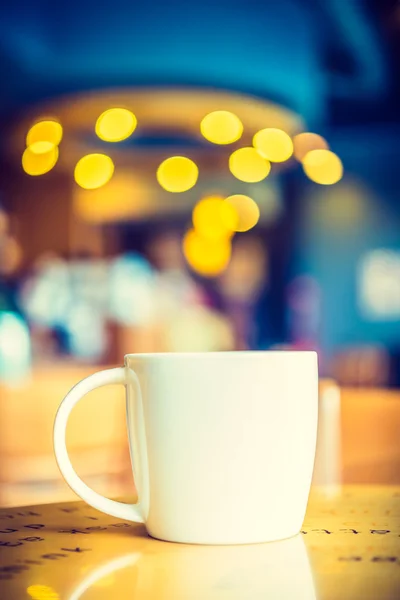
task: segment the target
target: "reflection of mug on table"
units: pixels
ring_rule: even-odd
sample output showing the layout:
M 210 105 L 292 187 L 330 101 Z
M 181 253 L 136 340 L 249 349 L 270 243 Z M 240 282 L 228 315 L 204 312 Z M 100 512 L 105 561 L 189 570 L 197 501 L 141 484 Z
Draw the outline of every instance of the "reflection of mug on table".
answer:
M 82 597 L 108 600 L 113 597 L 122 600 L 241 600 L 262 600 L 269 598 L 276 600 L 316 600 L 311 570 L 304 542 L 300 536 L 296 536 L 291 539 L 267 544 L 209 547 L 170 545 L 163 544 L 150 540 L 140 552 L 124 555 L 110 561 L 93 570 L 75 587 L 67 600 L 78 600 Z M 102 587 L 102 578 L 107 583 L 107 579 L 112 573 L 116 573 L 111 583 Z
M 205 544 L 243 544 L 276 540 L 293 536 L 300 530 L 305 513 L 313 468 L 317 426 L 317 361 L 315 352 L 232 352 L 228 353 L 126 355 L 124 367 L 95 374 L 79 383 L 64 399 L 57 414 L 54 431 L 55 454 L 60 468 L 67 482 L 76 493 L 98 510 L 123 519 L 144 523 L 151 536 L 168 541 Z M 98 387 L 118 383 L 126 386 L 128 430 L 139 504 L 131 505 L 107 499 L 90 489 L 73 470 L 65 444 L 66 425 L 72 408 L 85 394 Z

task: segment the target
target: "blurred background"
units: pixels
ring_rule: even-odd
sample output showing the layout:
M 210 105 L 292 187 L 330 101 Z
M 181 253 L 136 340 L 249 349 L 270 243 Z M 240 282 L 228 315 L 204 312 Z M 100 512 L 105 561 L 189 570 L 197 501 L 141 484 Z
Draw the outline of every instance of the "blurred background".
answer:
M 211 5 L 180 0 L 102 3 L 70 1 L 67 6 L 41 0 L 5 6 L 0 24 L 0 129 L 0 505 L 32 504 L 73 498 L 54 464 L 51 437 L 54 414 L 63 396 L 80 379 L 102 367 L 122 363 L 124 353 L 280 349 L 317 349 L 321 376 L 321 398 L 328 393 L 322 419 L 320 478 L 332 477 L 335 482 L 395 483 L 400 481 L 400 183 L 400 5 L 395 0 L 246 0 L 215 0 Z M 75 410 L 69 430 L 69 443 L 77 470 L 90 485 L 112 497 L 133 491 L 125 431 L 123 391 L 99 391 Z

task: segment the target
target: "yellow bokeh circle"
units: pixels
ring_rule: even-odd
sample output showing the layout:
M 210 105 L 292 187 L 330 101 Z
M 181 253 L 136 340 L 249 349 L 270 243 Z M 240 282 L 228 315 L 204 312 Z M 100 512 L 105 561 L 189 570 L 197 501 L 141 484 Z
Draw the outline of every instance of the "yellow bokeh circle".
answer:
M 50 152 L 51 152 L 54 147 L 54 143 L 47 141 L 38 141 L 33 143 L 29 146 L 29 147 L 31 151 L 35 154 L 44 154 Z
M 293 153 L 293 143 L 289 135 L 285 132 L 279 129 L 273 128 L 267 128 L 262 130 L 261 130 L 254 135 L 253 141 L 253 145 L 262 156 L 272 162 L 283 162 L 289 159 Z
M 332 151 L 324 149 L 315 149 L 317 150 L 312 150 L 306 154 L 303 160 L 303 169 L 307 176 L 314 182 L 324 185 L 331 185 L 336 183 L 343 177 L 343 166 L 339 157 Z
M 223 238 L 229 238 L 233 235 L 237 221 L 237 217 L 235 209 L 229 204 L 225 202 L 223 198 L 218 196 L 209 196 L 199 201 L 194 208 L 192 218 L 194 228 L 197 233 L 203 237 L 216 240 Z
M 209 141 L 215 144 L 223 145 L 232 143 L 238 140 L 242 136 L 243 130 L 243 125 L 239 118 L 233 113 L 221 110 L 212 112 L 205 116 L 201 122 L 200 127 L 201 134 Z
M 230 196 L 225 199 L 225 203 L 233 209 L 235 216 L 234 220 L 227 219 L 226 223 L 227 227 L 231 228 L 235 231 L 240 232 L 244 232 L 253 228 L 257 223 L 259 221 L 260 213 L 259 207 L 253 199 L 245 195 L 238 194 Z M 228 215 L 228 213 L 224 213 L 224 219 Z
M 59 594 L 52 588 L 48 586 L 42 585 L 29 585 L 26 590 L 29 596 L 31 596 L 32 600 L 59 600 Z
M 108 183 L 113 175 L 114 171 L 114 164 L 111 158 L 104 154 L 93 153 L 85 156 L 80 159 L 76 165 L 74 175 L 76 183 L 85 189 L 96 189 Z
M 221 238 L 217 240 L 213 240 L 202 236 L 192 229 L 185 234 L 183 241 L 183 252 L 186 259 L 191 268 L 200 275 L 208 277 L 214 277 L 220 274 L 225 270 L 229 263 L 231 255 L 231 243 L 229 239 L 225 238 Z
M 312 150 L 319 149 L 328 149 L 329 147 L 327 141 L 321 136 L 317 134 L 309 132 L 304 132 L 297 135 L 293 137 L 294 151 L 294 156 L 298 161 L 302 161 L 306 154 Z
M 251 183 L 258 182 L 266 178 L 270 172 L 271 166 L 268 160 L 265 160 L 253 147 L 246 147 L 237 150 L 232 153 L 229 158 L 229 168 L 232 174 L 238 179 L 242 181 Z
M 37 142 L 49 142 L 57 147 L 60 143 L 62 138 L 63 132 L 62 126 L 59 122 L 52 120 L 44 120 L 39 122 L 32 126 L 28 132 L 26 139 L 26 145 L 29 146 Z
M 190 189 L 196 184 L 198 177 L 198 167 L 193 161 L 186 157 L 180 156 L 174 156 L 163 161 L 158 168 L 157 173 L 157 179 L 161 187 L 170 192 L 178 193 L 186 191 Z
M 135 131 L 137 124 L 136 116 L 129 110 L 124 108 L 111 108 L 102 113 L 97 120 L 95 127 L 95 131 L 98 137 L 103 140 L 109 142 L 118 142 L 127 138 Z
M 59 154 L 58 147 L 54 145 L 50 144 L 49 149 L 44 152 L 35 152 L 33 149 L 37 143 L 35 142 L 32 146 L 28 146 L 25 150 L 22 157 L 22 166 L 24 171 L 31 176 L 37 176 L 42 175 L 50 171 L 54 167 L 57 162 Z

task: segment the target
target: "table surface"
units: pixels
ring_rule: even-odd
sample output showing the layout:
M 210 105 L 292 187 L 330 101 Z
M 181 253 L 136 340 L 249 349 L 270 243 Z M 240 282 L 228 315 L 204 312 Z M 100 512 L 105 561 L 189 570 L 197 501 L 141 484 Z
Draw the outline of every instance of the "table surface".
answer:
M 294 538 L 280 542 L 241 546 L 193 546 L 161 542 L 148 537 L 143 526 L 122 521 L 102 514 L 81 502 L 8 509 L 0 511 L 0 600 L 104 600 L 157 600 L 315 600 L 394 600 L 400 597 L 400 487 L 344 486 L 340 491 L 317 489 L 312 491 L 302 532 Z

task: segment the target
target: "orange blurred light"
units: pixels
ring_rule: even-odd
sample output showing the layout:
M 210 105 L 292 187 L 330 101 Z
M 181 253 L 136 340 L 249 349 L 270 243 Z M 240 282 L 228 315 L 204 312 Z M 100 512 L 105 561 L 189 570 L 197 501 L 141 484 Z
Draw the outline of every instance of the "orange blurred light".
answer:
M 238 179 L 242 181 L 251 183 L 258 182 L 266 178 L 270 172 L 271 166 L 268 160 L 266 160 L 258 153 L 256 149 L 249 147 L 245 147 L 237 150 L 232 153 L 229 158 L 229 168 L 232 174 Z
M 111 108 L 102 113 L 97 120 L 95 128 L 95 131 L 98 137 L 103 140 L 109 142 L 119 142 L 129 137 L 134 131 L 137 125 L 137 120 L 135 115 L 130 110 L 122 108 Z
M 104 186 L 92 190 L 82 189 L 76 185 L 73 194 L 73 203 L 74 211 L 79 218 L 88 222 L 97 223 L 115 222 L 130 219 L 130 220 L 144 218 L 144 215 L 148 214 L 152 205 L 151 194 L 148 187 L 144 185 L 143 181 L 131 172 L 118 169 L 114 174 L 111 180 Z
M 329 149 L 327 141 L 321 136 L 317 134 L 308 132 L 304 132 L 297 135 L 293 138 L 294 150 L 294 155 L 298 161 L 302 161 L 306 154 L 312 150 L 321 149 Z
M 60 143 L 62 138 L 63 132 L 62 126 L 59 122 L 52 120 L 45 120 L 38 122 L 32 126 L 28 132 L 26 139 L 26 145 L 29 146 L 37 142 L 49 142 L 53 145 L 58 146 Z
M 8 231 L 9 225 L 9 218 L 7 214 L 0 207 L 0 238 Z
M 32 145 L 35 149 L 37 142 L 25 149 L 22 158 L 22 166 L 24 171 L 31 176 L 38 176 L 49 172 L 55 165 L 58 159 L 59 152 L 58 147 L 54 145 L 50 145 L 50 150 L 38 153 L 32 150 Z
M 343 177 L 343 166 L 341 160 L 336 154 L 329 150 L 321 149 L 315 149 L 317 150 L 312 150 L 306 154 L 303 160 L 303 169 L 307 176 L 314 182 L 324 185 L 331 185 L 336 183 Z
M 221 238 L 217 240 L 203 237 L 192 229 L 185 234 L 183 241 L 183 252 L 186 259 L 191 268 L 200 275 L 208 277 L 214 277 L 219 275 L 225 270 L 229 263 L 231 255 L 231 244 L 229 239 L 225 238 Z
M 214 111 L 205 116 L 201 122 L 200 126 L 200 130 L 203 136 L 209 141 L 215 144 L 223 145 L 232 143 L 238 140 L 242 136 L 243 130 L 243 125 L 239 118 L 234 114 L 228 111 Z
M 180 156 L 174 156 L 163 161 L 158 168 L 157 173 L 157 179 L 161 187 L 170 192 L 178 193 L 186 191 L 190 189 L 196 184 L 198 177 L 198 167 L 193 161 L 186 157 Z
M 94 153 L 82 157 L 78 162 L 75 167 L 74 175 L 76 183 L 85 189 L 96 189 L 106 184 L 112 178 L 114 171 L 114 164 L 111 158 L 107 155 Z
M 17 270 L 20 265 L 22 261 L 22 249 L 20 245 L 14 237 L 7 236 L 0 240 L 0 273 L 5 274 L 10 274 Z
M 225 203 L 233 209 L 235 217 L 234 221 L 230 220 L 230 215 L 233 213 L 224 213 L 224 218 L 228 218 L 226 222 L 227 227 L 231 228 L 235 231 L 240 232 L 244 232 L 253 228 L 259 220 L 260 214 L 259 208 L 255 201 L 246 195 L 233 195 L 225 199 Z
M 283 162 L 289 159 L 293 153 L 293 143 L 289 135 L 285 132 L 279 129 L 273 128 L 267 128 L 262 130 L 261 130 L 254 135 L 253 144 L 257 151 L 266 159 L 272 162 Z
M 202 199 L 196 205 L 194 209 L 192 218 L 194 228 L 198 234 L 204 237 L 216 240 L 222 238 L 227 238 L 232 237 L 238 220 L 235 209 L 230 204 L 226 203 L 222 197 L 216 196 L 211 196 Z

